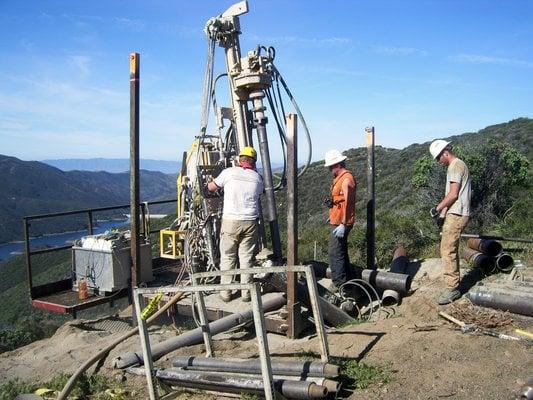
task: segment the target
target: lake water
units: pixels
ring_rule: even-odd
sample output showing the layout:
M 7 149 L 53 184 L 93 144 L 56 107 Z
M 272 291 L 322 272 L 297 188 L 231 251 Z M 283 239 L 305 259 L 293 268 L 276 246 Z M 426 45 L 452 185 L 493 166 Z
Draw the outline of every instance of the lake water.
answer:
M 73 243 L 71 242 L 89 234 L 87 230 L 83 230 L 81 231 L 64 233 L 49 235 L 30 239 L 30 247 L 32 250 L 48 246 L 53 247 L 66 245 Z M 25 250 L 25 241 L 20 242 L 0 244 L 0 261 L 4 261 L 18 254 L 24 254 Z M 99 221 L 93 229 L 94 234 L 102 233 L 113 228 L 121 227 L 129 224 L 129 220 L 114 220 L 112 221 Z

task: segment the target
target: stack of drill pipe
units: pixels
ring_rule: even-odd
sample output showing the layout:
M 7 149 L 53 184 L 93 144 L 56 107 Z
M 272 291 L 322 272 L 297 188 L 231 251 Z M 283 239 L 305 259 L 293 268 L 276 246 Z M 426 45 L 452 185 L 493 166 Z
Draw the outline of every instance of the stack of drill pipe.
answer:
M 489 272 L 493 272 L 495 268 L 503 272 L 510 272 L 513 267 L 514 261 L 511 255 L 502 252 L 503 249 L 501 244 L 495 240 L 487 239 L 471 238 L 467 240 L 467 246 L 463 254 L 463 258 L 468 261 L 472 261 L 475 266 L 485 269 Z
M 261 375 L 239 374 L 241 375 L 207 371 L 194 371 L 177 368 L 170 368 L 166 369 L 155 369 L 155 376 L 170 386 L 175 386 L 229 393 L 251 393 L 261 395 L 264 391 L 264 383 Z M 274 389 L 286 398 L 291 399 L 321 399 L 327 396 L 328 392 L 327 387 L 311 381 L 299 381 L 274 378 L 273 383 Z M 146 374 L 144 368 L 134 368 L 128 368 L 127 371 L 133 374 L 140 375 Z
M 389 272 L 402 274 L 406 273 L 409 260 L 406 254 L 406 249 L 401 245 L 394 250 L 393 258 Z M 383 291 L 382 297 L 382 301 L 384 305 L 393 305 L 399 303 L 401 298 L 401 294 L 397 291 L 393 289 L 387 289 Z
M 339 384 L 333 379 L 339 376 L 339 367 L 333 364 L 316 361 L 284 360 L 272 360 L 271 363 L 272 372 L 275 379 L 294 380 L 300 381 L 307 380 L 326 387 L 329 392 L 337 392 Z M 173 359 L 172 366 L 187 370 L 216 372 L 226 374 L 230 373 L 261 375 L 261 365 L 259 359 L 250 359 L 244 360 L 187 356 L 179 356 Z
M 175 337 L 151 346 L 152 359 L 155 361 L 166 354 L 179 348 L 199 344 L 203 342 L 203 329 L 200 327 Z M 253 310 L 250 308 L 241 312 L 229 315 L 210 323 L 209 328 L 211 336 L 228 330 L 242 324 L 253 320 Z M 143 364 L 144 362 L 142 351 L 126 353 L 114 359 L 113 364 L 115 368 L 126 368 L 138 364 Z M 286 302 L 284 295 L 280 293 L 276 296 L 263 302 L 262 312 L 275 310 L 283 306 Z
M 488 284 L 475 286 L 466 296 L 476 305 L 502 310 L 529 316 L 533 316 L 533 286 L 526 284 L 517 284 L 513 282 Z

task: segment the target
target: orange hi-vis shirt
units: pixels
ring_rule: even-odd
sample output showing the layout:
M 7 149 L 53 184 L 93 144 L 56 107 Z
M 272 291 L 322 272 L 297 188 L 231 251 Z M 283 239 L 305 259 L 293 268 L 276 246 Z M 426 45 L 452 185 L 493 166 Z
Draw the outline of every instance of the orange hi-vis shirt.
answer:
M 351 172 L 346 170 L 334 179 L 332 185 L 332 191 L 331 195 L 333 203 L 333 207 L 329 211 L 329 216 L 330 224 L 337 225 L 342 224 L 345 211 L 346 213 L 346 225 L 350 226 L 355 223 L 355 198 L 356 182 Z M 349 179 L 353 185 L 354 189 L 353 200 L 347 204 L 345 200 L 345 195 L 342 190 L 342 184 L 345 179 Z

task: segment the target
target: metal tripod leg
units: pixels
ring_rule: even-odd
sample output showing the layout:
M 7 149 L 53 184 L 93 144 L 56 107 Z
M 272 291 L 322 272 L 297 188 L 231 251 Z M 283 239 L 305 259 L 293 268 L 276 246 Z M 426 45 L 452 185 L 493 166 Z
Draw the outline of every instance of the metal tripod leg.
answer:
M 201 327 L 205 345 L 206 349 L 206 357 L 214 357 L 211 335 L 209 327 L 209 322 L 207 316 L 205 304 L 203 294 L 204 293 L 200 291 L 195 294 L 197 302 L 198 308 Z
M 203 292 L 199 291 L 194 293 L 198 307 L 200 323 L 200 327 L 201 327 L 205 345 L 206 349 L 206 357 L 214 357 L 211 335 L 209 327 L 209 322 L 207 318 L 207 314 L 204 299 Z M 194 285 L 198 285 L 198 280 L 193 274 L 192 281 Z
M 142 309 L 141 311 L 142 294 L 134 290 L 134 302 L 142 348 L 145 370 L 147 381 L 150 400 L 157 400 L 158 398 L 154 385 L 154 376 L 152 356 L 146 323 L 141 317 Z
M 329 358 L 329 351 L 324 323 L 320 308 L 318 302 L 318 292 L 316 280 L 315 276 L 314 271 L 310 266 L 306 266 L 305 275 L 309 292 L 309 296 L 311 303 L 316 329 L 317 334 L 321 347 L 321 360 L 324 362 L 328 362 Z
M 273 376 L 267 338 L 266 336 L 265 321 L 262 311 L 262 304 L 259 286 L 257 282 L 250 285 L 250 291 L 253 310 L 255 329 L 257 337 L 261 364 L 261 368 L 264 385 L 265 400 L 274 400 L 275 396 L 273 384 Z

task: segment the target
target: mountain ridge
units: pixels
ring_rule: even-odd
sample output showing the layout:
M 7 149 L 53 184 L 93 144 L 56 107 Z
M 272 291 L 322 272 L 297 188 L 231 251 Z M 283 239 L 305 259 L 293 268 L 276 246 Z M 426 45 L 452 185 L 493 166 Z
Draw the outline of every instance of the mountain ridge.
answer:
M 117 173 L 128 172 L 130 168 L 130 161 L 126 158 L 86 158 L 47 159 L 39 161 L 45 164 L 53 166 L 63 171 L 72 171 L 77 170 L 98 172 L 96 171 L 103 171 L 113 173 Z M 162 172 L 168 174 L 178 174 L 181 168 L 181 162 L 164 160 L 148 159 L 140 159 L 140 168 L 146 170 Z
M 11 156 L 0 155 L 0 233 L 0 243 L 22 238 L 22 217 L 28 215 L 124 204 L 129 204 L 129 173 L 117 173 L 82 171 L 64 171 L 37 161 L 23 161 Z M 175 175 L 165 174 L 160 172 L 140 170 L 140 183 L 141 201 L 175 197 Z M 45 227 L 36 222 L 32 228 L 32 234 L 78 228 L 86 221 L 74 220 L 68 223 L 59 221 L 48 220 Z

